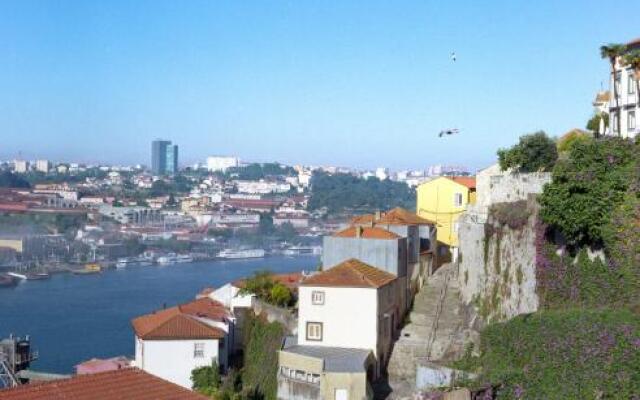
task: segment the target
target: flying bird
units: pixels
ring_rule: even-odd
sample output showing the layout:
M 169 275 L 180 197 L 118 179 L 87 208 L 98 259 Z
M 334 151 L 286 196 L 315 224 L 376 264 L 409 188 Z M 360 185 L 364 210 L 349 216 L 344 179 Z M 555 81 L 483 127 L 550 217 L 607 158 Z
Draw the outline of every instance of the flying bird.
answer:
M 459 130 L 455 128 L 451 129 L 449 129 L 440 131 L 438 135 L 438 137 L 442 137 L 446 135 L 450 135 L 459 133 Z
M 451 55 L 450 56 L 452 61 L 455 62 L 456 62 L 457 58 L 456 54 L 455 52 L 451 52 Z

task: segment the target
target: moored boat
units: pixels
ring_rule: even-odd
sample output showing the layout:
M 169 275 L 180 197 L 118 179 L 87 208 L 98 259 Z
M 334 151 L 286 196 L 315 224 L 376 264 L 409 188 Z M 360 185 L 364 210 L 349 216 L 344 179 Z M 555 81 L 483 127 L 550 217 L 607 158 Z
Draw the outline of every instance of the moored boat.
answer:
M 218 258 L 227 259 L 239 259 L 258 258 L 262 258 L 266 255 L 264 249 L 246 249 L 242 250 L 226 249 L 218 253 Z

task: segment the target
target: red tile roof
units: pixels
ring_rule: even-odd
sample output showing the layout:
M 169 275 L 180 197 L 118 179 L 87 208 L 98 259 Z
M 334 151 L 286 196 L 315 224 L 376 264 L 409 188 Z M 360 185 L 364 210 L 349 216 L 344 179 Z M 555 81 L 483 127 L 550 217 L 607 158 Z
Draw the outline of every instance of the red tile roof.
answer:
M 394 233 L 381 228 L 373 227 L 359 227 L 352 226 L 338 232 L 333 235 L 335 237 L 350 238 L 354 238 L 358 237 L 368 239 L 397 239 L 401 237 Z M 358 230 L 360 230 L 360 236 L 358 236 Z
M 354 224 L 370 224 L 374 223 L 386 225 L 435 225 L 435 222 L 429 220 L 421 217 L 414 213 L 400 207 L 397 207 L 386 212 L 381 212 L 378 219 L 375 214 L 366 214 L 354 217 L 351 222 Z
M 206 397 L 174 384 L 161 379 L 136 368 L 125 368 L 123 369 L 93 374 L 75 376 L 71 378 L 43 383 L 23 385 L 8 389 L 0 389 L 0 399 L 5 400 L 120 400 L 124 399 L 131 400 L 206 400 Z
M 283 274 L 274 274 L 270 275 L 271 279 L 276 282 L 280 283 L 286 286 L 292 290 L 296 290 L 297 288 L 304 278 L 303 274 L 299 272 L 295 273 Z M 245 284 L 245 279 L 239 279 L 241 280 L 233 281 L 232 285 L 239 288 L 244 288 Z
M 219 321 L 224 321 L 229 314 L 222 304 L 207 297 L 203 297 L 192 302 L 162 310 L 133 319 L 132 324 L 134 331 L 139 338 L 147 340 L 169 340 L 192 339 L 218 339 L 225 337 L 225 332 L 221 329 L 210 325 L 202 321 L 202 318 Z
M 475 189 L 476 187 L 476 178 L 474 177 L 458 176 L 454 176 L 456 177 L 447 177 L 450 179 L 457 183 L 458 183 L 470 189 Z
M 369 265 L 357 259 L 349 259 L 327 270 L 314 275 L 306 279 L 300 286 L 350 287 L 357 288 L 379 288 L 388 284 L 397 279 L 394 275 Z

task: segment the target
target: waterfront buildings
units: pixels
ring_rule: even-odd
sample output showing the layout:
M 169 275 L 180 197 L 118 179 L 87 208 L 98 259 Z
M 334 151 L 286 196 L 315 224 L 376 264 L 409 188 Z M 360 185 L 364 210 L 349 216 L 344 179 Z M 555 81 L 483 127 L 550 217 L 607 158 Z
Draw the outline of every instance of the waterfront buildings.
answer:
M 445 255 L 448 246 L 454 261 L 457 255 L 458 241 L 456 227 L 456 221 L 466 209 L 467 205 L 475 203 L 475 177 L 457 176 L 459 177 L 440 177 L 419 185 L 417 189 L 417 214 L 421 217 L 436 223 L 437 231 L 437 241 L 444 246 L 438 246 L 438 256 Z
M 638 80 L 640 78 L 631 66 L 625 64 L 622 57 L 617 57 L 615 61 L 615 73 L 612 73 L 609 80 L 611 96 L 609 103 L 610 126 L 609 135 L 618 136 L 625 138 L 632 138 L 636 136 L 640 129 L 638 125 L 638 118 L 640 118 L 640 93 L 638 93 Z M 626 51 L 640 50 L 640 38 L 626 44 Z
M 215 362 L 224 370 L 228 365 L 228 358 L 234 342 L 234 319 L 224 305 L 209 298 L 205 297 L 188 303 L 158 311 L 136 318 L 132 322 L 135 335 L 135 366 L 145 371 L 186 388 L 192 388 L 191 371 L 197 367 L 208 366 Z
M 154 175 L 174 175 L 178 170 L 178 145 L 172 145 L 171 141 L 157 139 L 152 142 L 152 171 Z
M 70 378 L 34 384 L 23 385 L 8 389 L 0 389 L 0 398 L 4 400 L 113 400 L 119 399 L 136 400 L 156 400 L 160 399 L 183 400 L 205 400 L 209 398 L 196 393 L 162 379 L 156 377 L 137 368 L 125 368 L 117 370 L 93 374 L 79 375 Z
M 238 157 L 230 156 L 211 156 L 207 157 L 206 164 L 207 170 L 213 172 L 217 171 L 224 172 L 228 169 L 238 167 L 240 164 L 240 160 Z

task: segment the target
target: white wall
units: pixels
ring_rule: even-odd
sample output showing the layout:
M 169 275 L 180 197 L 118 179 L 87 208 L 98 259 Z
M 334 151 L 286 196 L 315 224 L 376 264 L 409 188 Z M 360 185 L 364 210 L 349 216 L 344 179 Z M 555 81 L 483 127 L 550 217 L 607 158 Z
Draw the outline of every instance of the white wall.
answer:
M 342 347 L 369 349 L 376 353 L 377 349 L 378 318 L 377 295 L 377 290 L 368 288 L 341 288 L 300 286 L 299 294 L 298 343 L 302 345 Z M 306 341 L 306 322 L 323 322 L 323 334 L 322 341 Z M 319 305 L 312 304 L 312 291 L 324 291 L 324 305 Z
M 135 365 L 147 372 L 166 380 L 187 388 L 191 389 L 192 385 L 191 378 L 191 372 L 194 368 L 198 367 L 211 365 L 213 360 L 218 361 L 218 340 L 142 340 L 136 337 L 136 356 Z M 194 358 L 194 343 L 204 343 L 204 357 L 200 358 Z

